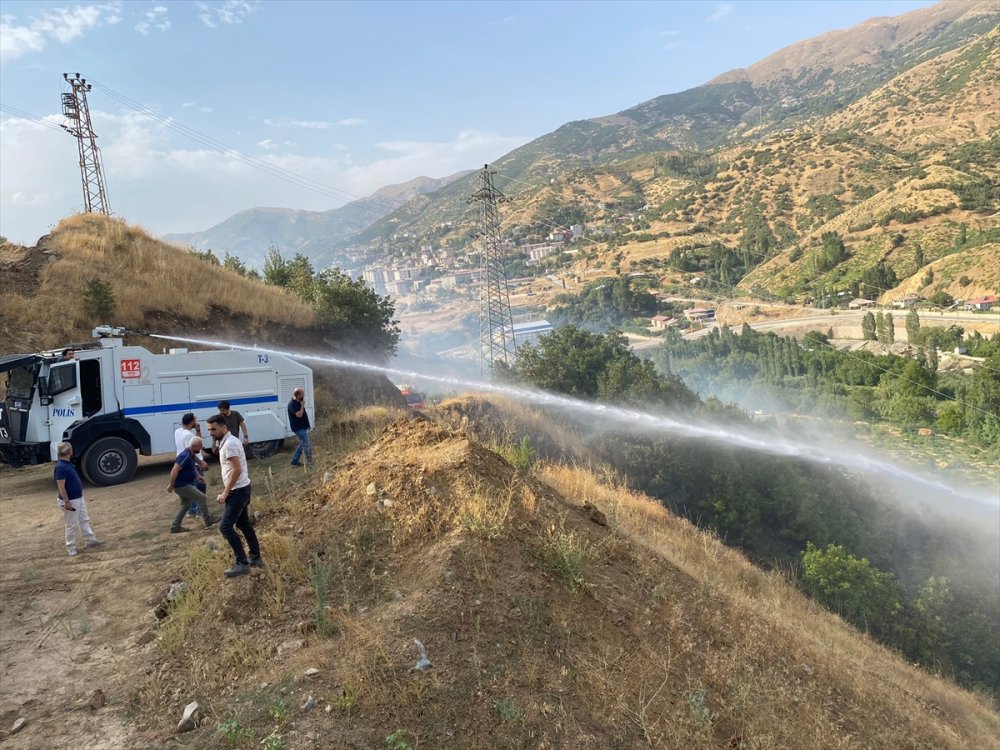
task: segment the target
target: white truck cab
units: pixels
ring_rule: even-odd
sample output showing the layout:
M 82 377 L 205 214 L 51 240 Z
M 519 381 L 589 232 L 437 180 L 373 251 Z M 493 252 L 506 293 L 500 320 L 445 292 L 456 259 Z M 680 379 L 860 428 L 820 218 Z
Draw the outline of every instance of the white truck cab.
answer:
M 146 455 L 174 453 L 174 434 L 184 414 L 191 411 L 202 421 L 216 413 L 219 401 L 225 400 L 246 419 L 253 453 L 259 456 L 273 454 L 291 434 L 285 409 L 296 387 L 305 389 L 310 419 L 314 421 L 312 369 L 281 355 L 239 350 L 189 352 L 185 349 L 172 349 L 169 353 L 155 354 L 142 347 L 123 345 L 124 330 L 105 326 L 94 329 L 95 342 L 74 346 L 75 359 L 64 360 L 60 351 L 0 357 L 0 372 L 7 375 L 6 395 L 0 406 L 0 458 L 14 465 L 56 461 L 58 443 L 70 441 L 86 478 L 95 485 L 114 485 L 129 481 L 137 470 L 137 452 Z

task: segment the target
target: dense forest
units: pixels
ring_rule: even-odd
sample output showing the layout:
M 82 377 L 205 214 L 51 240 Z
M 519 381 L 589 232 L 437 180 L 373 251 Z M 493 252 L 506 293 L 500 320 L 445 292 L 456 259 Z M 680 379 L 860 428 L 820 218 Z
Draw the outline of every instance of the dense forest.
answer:
M 641 436 L 625 431 L 596 432 L 578 424 L 573 431 L 583 442 L 566 445 L 533 435 L 538 453 L 565 460 L 603 461 L 624 475 L 629 483 L 741 549 L 761 564 L 793 572 L 803 589 L 847 620 L 926 667 L 955 677 L 961 683 L 997 691 L 1000 683 L 1000 601 L 994 573 L 999 563 L 993 533 L 899 511 L 885 495 L 889 491 L 865 476 L 799 460 L 749 452 L 704 440 Z M 712 397 L 702 402 L 675 372 L 658 372 L 650 361 L 637 358 L 620 332 L 597 334 L 568 325 L 519 350 L 505 377 L 575 397 L 642 408 L 701 423 L 714 422 L 767 434 L 777 426 L 753 426 L 747 414 Z M 670 342 L 664 351 L 670 354 L 670 365 L 704 356 L 730 377 L 798 378 L 811 388 L 849 383 L 872 390 L 871 409 L 880 409 L 885 401 L 931 398 L 911 390 L 915 378 L 969 398 L 972 391 L 995 407 L 995 383 L 971 378 L 969 390 L 961 390 L 915 360 L 841 357 L 828 347 L 800 348 L 794 341 L 750 332 L 745 338 L 724 330 L 700 342 Z M 956 429 L 980 431 L 982 421 L 956 424 Z M 553 411 L 552 419 L 565 423 L 573 417 Z M 1000 356 L 993 350 L 988 359 L 1000 370 Z M 935 397 L 933 407 L 945 412 L 952 401 L 938 405 Z M 780 438 L 796 438 L 784 427 Z
M 977 445 L 1000 448 L 1000 333 L 988 339 L 976 333 L 963 341 L 970 355 L 986 359 L 969 376 L 960 371 L 938 371 L 938 349 L 949 350 L 964 339 L 961 328 L 921 328 L 916 310 L 906 319 L 911 341 L 918 345 L 917 358 L 860 351 L 841 351 L 829 345 L 826 334 L 811 331 L 801 344 L 794 338 L 756 332 L 745 325 L 739 334 L 724 326 L 697 340 L 684 340 L 678 331 L 670 331 L 663 346 L 650 354 L 660 371 L 674 373 L 700 393 L 733 401 L 749 387 L 758 386 L 758 396 L 777 396 L 792 410 L 809 415 L 867 421 L 882 420 L 905 429 L 931 427 L 942 433 L 963 438 Z M 872 315 L 862 326 L 872 331 L 869 338 L 891 343 L 892 333 L 885 321 Z

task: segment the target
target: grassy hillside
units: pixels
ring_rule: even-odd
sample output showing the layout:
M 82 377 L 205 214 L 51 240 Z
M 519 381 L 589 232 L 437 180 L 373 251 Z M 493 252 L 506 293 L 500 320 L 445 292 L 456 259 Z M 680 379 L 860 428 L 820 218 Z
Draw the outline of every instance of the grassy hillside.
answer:
M 33 248 L 4 245 L 0 253 L 0 306 L 0 345 L 5 353 L 36 350 L 89 339 L 92 327 L 105 323 L 141 329 L 194 334 L 220 335 L 236 330 L 249 337 L 280 341 L 280 332 L 295 329 L 306 331 L 314 324 L 314 310 L 285 290 L 265 285 L 199 259 L 186 250 L 157 241 L 141 229 L 100 215 L 82 214 L 63 220 Z M 88 313 L 84 294 L 90 278 L 109 283 L 116 307 L 113 319 L 97 319 Z
M 361 414 L 336 428 L 341 440 L 361 446 L 305 482 L 275 474 L 261 487 L 259 531 L 269 568 L 242 579 L 223 581 L 226 552 L 197 544 L 180 576 L 190 588 L 167 606 L 149 662 L 136 665 L 132 714 L 153 745 L 171 729 L 185 703 L 196 693 L 206 722 L 178 740 L 184 747 L 409 748 L 573 747 L 798 748 L 997 748 L 1000 717 L 986 702 L 905 663 L 806 599 L 776 574 L 764 574 L 735 552 L 653 502 L 592 471 L 551 465 L 519 470 L 464 432 L 451 432 L 419 417 L 394 423 L 380 434 L 386 414 Z M 425 646 L 432 667 L 419 671 L 416 638 Z

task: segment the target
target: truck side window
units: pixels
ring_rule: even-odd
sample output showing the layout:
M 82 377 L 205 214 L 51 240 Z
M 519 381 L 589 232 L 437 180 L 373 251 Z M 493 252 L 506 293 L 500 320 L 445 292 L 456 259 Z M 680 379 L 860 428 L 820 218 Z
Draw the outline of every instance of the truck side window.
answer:
M 88 417 L 100 412 L 102 407 L 100 368 L 100 362 L 96 360 L 84 360 L 79 362 L 82 408 L 84 417 Z
M 49 371 L 48 382 L 50 396 L 54 396 L 76 387 L 77 383 L 76 364 L 74 361 L 60 366 L 54 367 Z

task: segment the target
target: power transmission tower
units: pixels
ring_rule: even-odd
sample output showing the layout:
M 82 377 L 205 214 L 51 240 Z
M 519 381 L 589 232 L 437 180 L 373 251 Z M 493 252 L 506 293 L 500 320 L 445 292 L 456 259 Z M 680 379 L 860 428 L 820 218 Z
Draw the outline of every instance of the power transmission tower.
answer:
M 481 257 L 480 338 L 480 377 L 493 376 L 495 366 L 498 362 L 511 363 L 516 352 L 509 298 L 509 291 L 505 268 L 505 257 L 500 238 L 500 226 L 498 204 L 508 200 L 493 185 L 493 172 L 486 164 L 481 173 L 482 186 L 469 198 L 469 202 L 477 201 L 481 202 L 480 233 L 482 241 Z
M 110 205 L 107 198 L 104 175 L 96 135 L 93 129 L 86 95 L 91 89 L 91 85 L 76 72 L 72 78 L 64 72 L 64 80 L 70 85 L 71 91 L 61 93 L 62 113 L 71 123 L 59 126 L 77 139 L 85 206 L 85 212 L 110 215 Z

